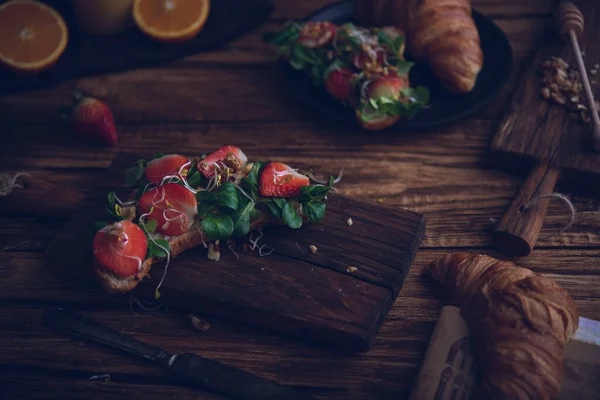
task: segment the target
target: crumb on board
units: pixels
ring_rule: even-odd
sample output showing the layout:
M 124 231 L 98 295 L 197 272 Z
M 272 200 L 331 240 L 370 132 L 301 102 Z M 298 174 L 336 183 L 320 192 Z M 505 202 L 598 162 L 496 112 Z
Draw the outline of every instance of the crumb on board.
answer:
M 196 329 L 204 332 L 210 329 L 210 324 L 197 316 L 197 315 L 191 313 L 187 315 L 193 327 Z
M 315 254 L 317 251 L 318 250 L 316 246 L 312 245 L 309 246 L 309 247 L 312 253 Z
M 207 255 L 208 259 L 219 262 L 220 258 L 220 249 L 218 245 L 213 245 L 213 243 L 210 243 L 208 249 L 208 253 Z
M 347 220 L 347 224 L 350 226 L 354 225 L 353 224 L 353 222 L 352 218 L 348 218 Z
M 108 374 L 102 374 L 100 375 L 94 375 L 89 378 L 89 380 L 96 380 L 103 379 L 105 383 L 109 383 L 111 380 L 111 376 Z
M 359 269 L 356 267 L 352 266 L 347 268 L 347 272 L 352 273 L 357 271 Z
M 385 198 L 378 198 L 377 201 L 379 203 L 383 203 L 385 200 Z

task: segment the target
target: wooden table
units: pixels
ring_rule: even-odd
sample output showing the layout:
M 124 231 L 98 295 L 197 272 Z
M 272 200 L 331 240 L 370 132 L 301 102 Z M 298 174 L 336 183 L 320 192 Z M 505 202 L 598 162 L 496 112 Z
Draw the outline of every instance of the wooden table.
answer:
M 550 20 L 552 0 L 475 0 L 474 7 L 493 17 L 509 36 L 515 53 L 515 67 L 511 81 L 494 102 L 469 119 L 425 133 L 397 135 L 377 135 L 326 124 L 288 95 L 271 49 L 260 43 L 263 32 L 278 28 L 286 19 L 302 17 L 331 0 L 279 1 L 270 22 L 219 51 L 200 54 L 155 68 L 81 79 L 62 84 L 58 88 L 0 98 L 1 171 L 28 171 L 39 178 L 72 186 L 80 193 L 87 194 L 118 152 L 196 151 L 199 155 L 224 143 L 236 144 L 254 158 L 279 157 L 282 161 L 316 166 L 322 174 L 334 174 L 344 165 L 346 173 L 338 188 L 342 194 L 378 204 L 376 199 L 425 214 L 427 225 L 426 237 L 399 297 L 384 324 L 370 353 L 344 356 L 242 326 L 211 319 L 212 327 L 205 333 L 192 329 L 185 313 L 175 311 L 133 316 L 124 300 L 105 296 L 102 292 L 58 280 L 45 269 L 44 250 L 66 221 L 66 217 L 14 215 L 0 216 L 0 251 L 0 284 L 0 398 L 123 399 L 218 399 L 222 397 L 182 385 L 158 368 L 87 343 L 75 341 L 40 325 L 43 307 L 64 305 L 151 343 L 175 351 L 190 351 L 271 378 L 323 399 L 403 399 L 409 394 L 440 310 L 449 300 L 443 289 L 421 275 L 425 264 L 449 251 L 464 250 L 502 256 L 489 246 L 493 221 L 501 216 L 523 179 L 495 170 L 488 160 L 489 145 L 520 70 L 543 28 Z M 561 204 L 552 204 L 535 252 L 518 263 L 556 279 L 575 299 L 582 316 L 600 320 L 600 269 L 596 268 L 599 256 L 600 202 L 585 193 L 572 197 L 579 214 L 578 223 L 560 236 L 554 234 L 569 218 Z M 57 108 L 75 87 L 105 98 L 114 109 L 121 141 L 113 149 L 98 148 L 82 144 L 58 123 Z M 111 374 L 110 382 L 88 379 L 98 374 Z

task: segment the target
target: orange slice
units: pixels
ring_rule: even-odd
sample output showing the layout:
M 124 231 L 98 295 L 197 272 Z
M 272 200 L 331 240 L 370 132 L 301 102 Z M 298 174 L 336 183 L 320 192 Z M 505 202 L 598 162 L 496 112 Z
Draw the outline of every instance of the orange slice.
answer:
M 200 31 L 203 27 L 208 17 L 210 9 L 210 0 L 135 0 L 133 7 L 133 17 L 136 24 L 140 30 L 149 36 L 159 41 L 170 42 L 181 42 L 194 38 Z
M 40 2 L 31 0 L 12 0 L 0 5 L 0 63 L 13 70 L 25 73 L 37 73 L 50 67 L 56 62 L 65 50 L 68 40 L 68 30 L 63 18 L 51 7 Z

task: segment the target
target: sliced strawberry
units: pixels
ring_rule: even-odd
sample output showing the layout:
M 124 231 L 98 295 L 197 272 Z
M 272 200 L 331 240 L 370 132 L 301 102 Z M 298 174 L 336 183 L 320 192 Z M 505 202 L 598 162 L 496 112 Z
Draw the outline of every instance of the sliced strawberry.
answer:
M 200 162 L 198 164 L 198 170 L 207 178 L 211 178 L 214 174 L 215 166 L 225 167 L 224 161 L 235 163 L 238 162 L 243 166 L 247 161 L 247 156 L 237 147 L 228 145 L 222 147 L 209 155 Z
M 194 194 L 184 187 L 175 183 L 167 183 L 154 188 L 142 195 L 138 202 L 138 207 L 140 215 L 147 214 L 144 218 L 146 221 L 153 220 L 157 221 L 157 226 L 156 231 L 167 236 L 177 236 L 189 231 L 197 214 L 197 203 Z
M 300 32 L 297 42 L 308 48 L 321 48 L 332 42 L 337 30 L 337 26 L 331 22 L 325 21 L 320 21 L 316 22 L 306 22 Z
M 259 191 L 262 196 L 269 197 L 280 197 L 287 198 L 296 196 L 300 194 L 302 186 L 308 186 L 310 183 L 309 178 L 297 172 L 287 165 L 280 162 L 273 162 L 266 165 L 263 170 L 260 178 L 259 187 Z
M 188 173 L 188 169 L 186 169 L 191 163 L 188 158 L 182 155 L 174 154 L 166 155 L 150 161 L 147 165 L 145 171 L 145 175 L 148 181 L 155 184 L 161 184 L 165 177 L 180 175 L 184 179 Z
M 106 226 L 97 232 L 93 241 L 93 254 L 96 265 L 111 271 L 116 274 L 125 277 L 133 276 L 138 273 L 146 256 L 147 248 L 147 241 L 146 236 L 142 229 L 137 225 L 128 220 L 124 220 Z
M 400 91 L 407 86 L 406 78 L 391 75 L 387 75 L 376 79 L 369 84 L 367 90 L 367 97 L 369 98 L 378 99 L 384 97 L 391 99 L 399 99 L 401 93 Z
M 339 69 L 333 69 L 325 78 L 324 85 L 329 94 L 338 100 L 343 101 L 347 101 L 351 97 L 353 89 L 352 81 L 353 73 L 349 68 L 341 68 Z

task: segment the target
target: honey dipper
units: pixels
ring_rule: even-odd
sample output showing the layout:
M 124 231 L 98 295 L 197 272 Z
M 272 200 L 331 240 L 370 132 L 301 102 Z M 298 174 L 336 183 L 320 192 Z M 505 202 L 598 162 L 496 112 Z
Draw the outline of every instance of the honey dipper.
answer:
M 583 85 L 586 101 L 591 115 L 593 126 L 593 134 L 592 141 L 594 150 L 600 151 L 600 121 L 593 94 L 590 85 L 589 80 L 578 41 L 578 38 L 582 33 L 584 29 L 584 17 L 576 5 L 570 2 L 562 1 L 557 7 L 555 16 L 559 26 L 560 34 L 563 39 L 571 44 L 577 63 L 580 77 Z

